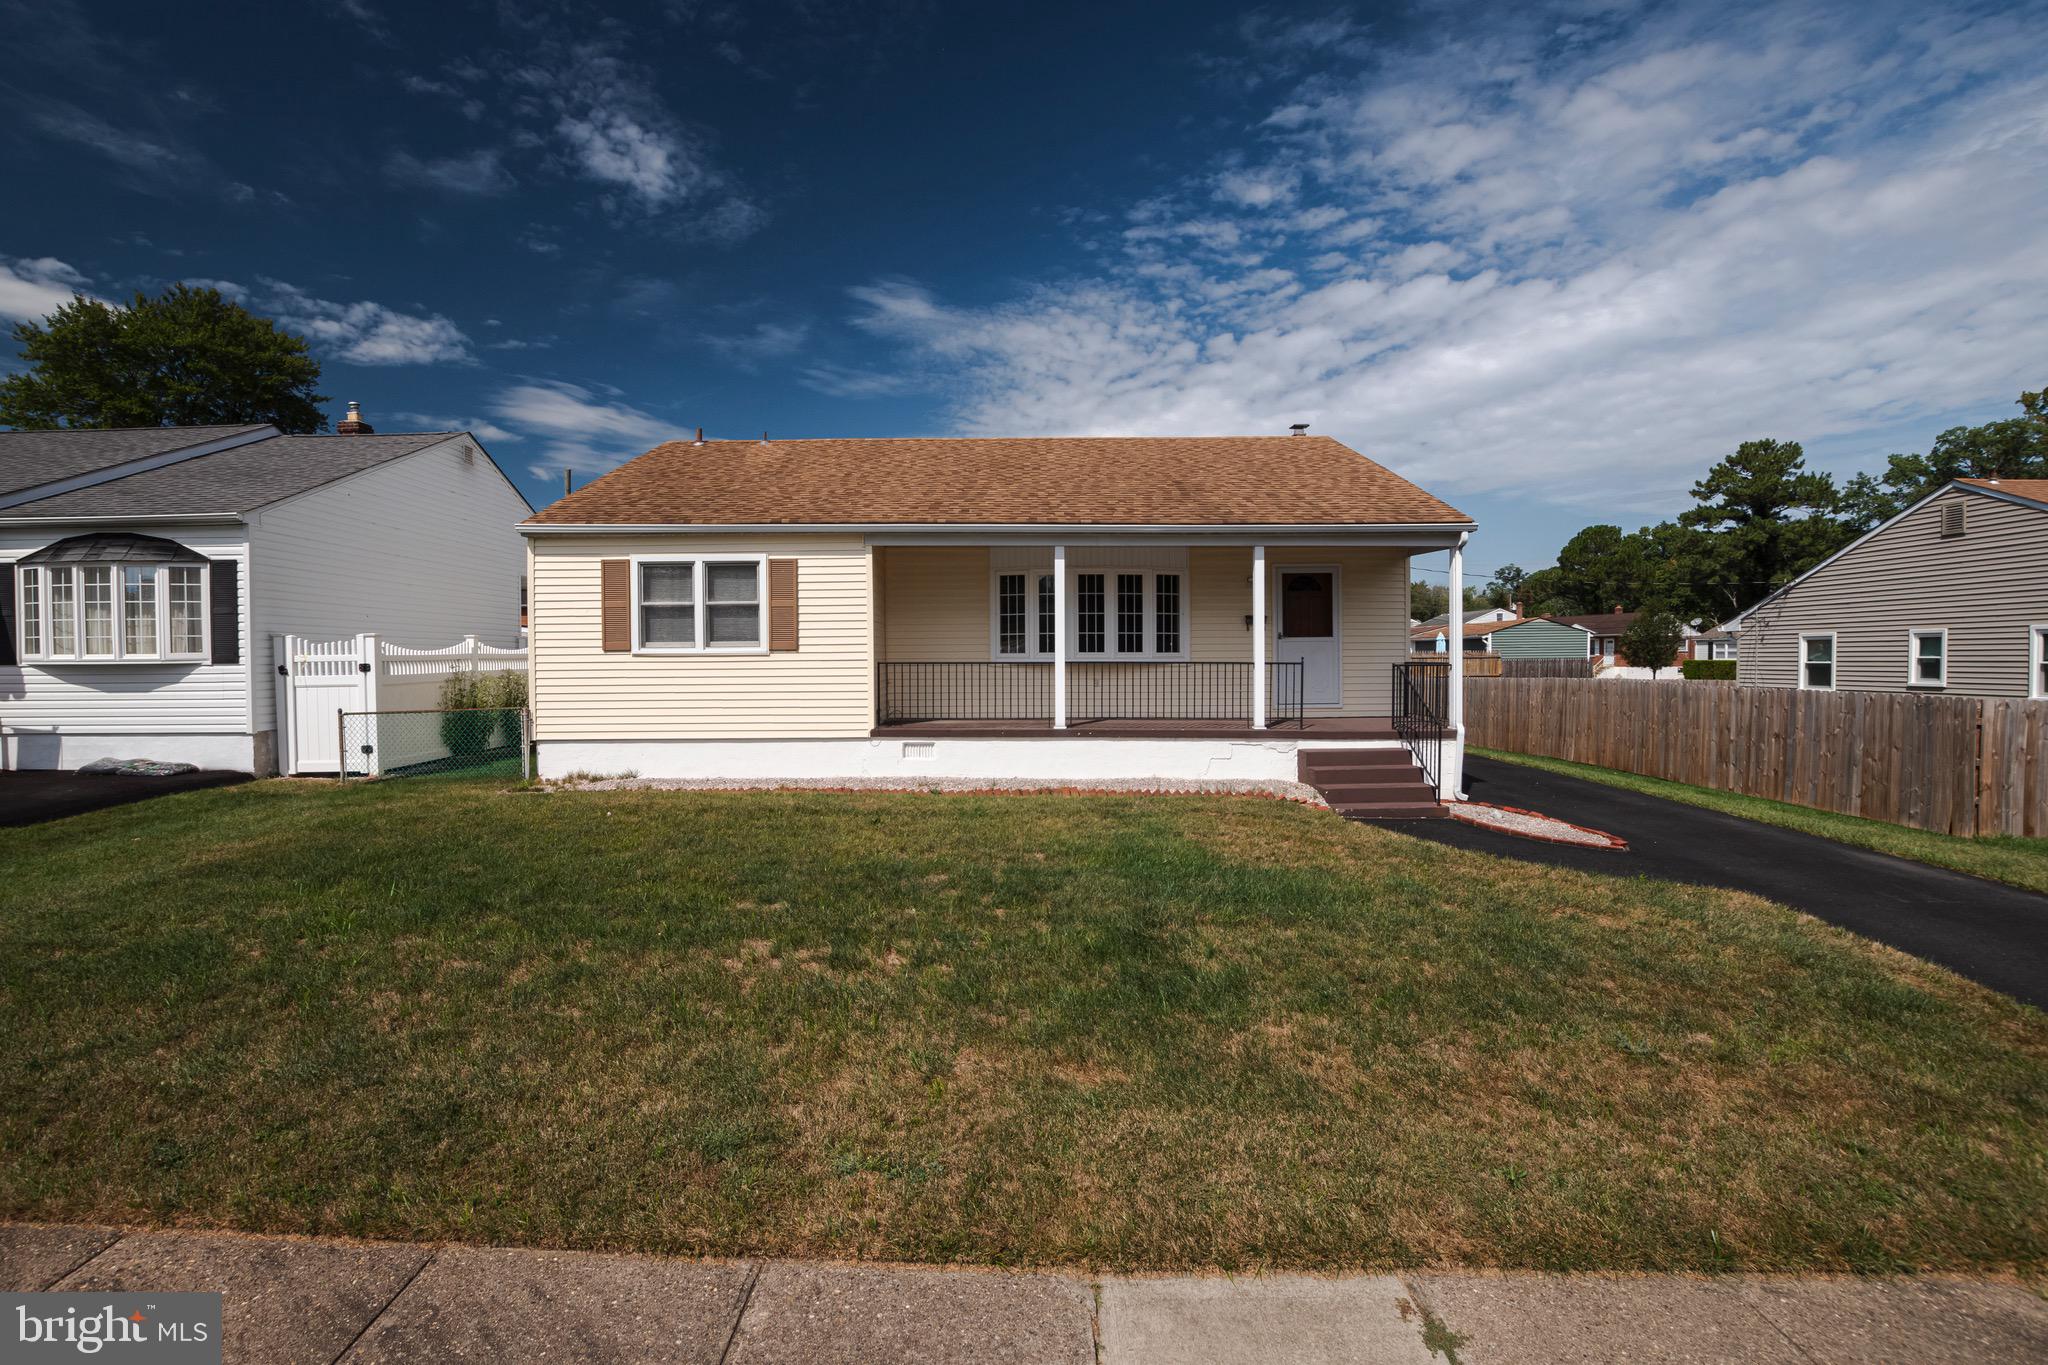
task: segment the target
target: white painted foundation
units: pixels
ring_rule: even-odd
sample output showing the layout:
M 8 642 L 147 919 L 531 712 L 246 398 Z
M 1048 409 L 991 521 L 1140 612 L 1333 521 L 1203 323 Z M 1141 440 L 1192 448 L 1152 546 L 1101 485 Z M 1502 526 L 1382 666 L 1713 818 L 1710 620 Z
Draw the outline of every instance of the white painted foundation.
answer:
M 136 759 L 190 763 L 204 769 L 257 773 L 271 766 L 267 760 L 259 767 L 258 749 L 268 752 L 268 736 L 257 737 L 246 734 L 125 734 L 25 733 L 11 732 L 0 736 L 0 767 L 11 770 L 73 770 L 103 758 Z
M 902 739 L 711 741 L 543 741 L 536 744 L 538 776 L 555 780 L 575 773 L 606 776 L 628 774 L 651 779 L 815 780 L 838 778 L 961 778 L 1089 781 L 1123 779 L 1295 781 L 1300 740 L 1290 739 L 1246 740 L 1163 739 Z M 1398 740 L 1311 741 L 1308 748 L 1399 748 Z

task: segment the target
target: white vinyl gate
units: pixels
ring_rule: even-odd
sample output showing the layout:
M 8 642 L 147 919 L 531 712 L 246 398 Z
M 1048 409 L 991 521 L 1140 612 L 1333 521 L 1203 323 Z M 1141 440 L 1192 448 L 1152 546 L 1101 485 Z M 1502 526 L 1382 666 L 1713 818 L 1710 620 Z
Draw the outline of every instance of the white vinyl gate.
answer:
M 340 775 L 341 713 L 376 712 L 383 706 L 427 711 L 437 707 L 440 684 L 449 673 L 463 668 L 525 668 L 525 650 L 486 647 L 472 635 L 456 645 L 438 649 L 416 649 L 384 643 L 373 633 L 322 641 L 290 634 L 274 636 L 280 772 L 287 775 Z M 352 770 L 365 772 L 363 759 Z

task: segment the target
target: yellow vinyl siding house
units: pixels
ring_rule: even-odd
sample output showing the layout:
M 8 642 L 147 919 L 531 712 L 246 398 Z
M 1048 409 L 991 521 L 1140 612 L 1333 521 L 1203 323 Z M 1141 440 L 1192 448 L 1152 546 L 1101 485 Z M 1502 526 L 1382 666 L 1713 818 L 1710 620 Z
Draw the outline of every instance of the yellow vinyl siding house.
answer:
M 1327 438 L 693 441 L 663 445 L 528 520 L 532 707 L 540 772 L 760 781 L 928 777 L 1006 779 L 1295 779 L 1316 752 L 1412 751 L 1411 782 L 1454 796 L 1462 768 L 1456 664 L 1415 665 L 1406 645 L 1410 555 L 1448 549 L 1458 565 L 1471 520 L 1379 466 Z

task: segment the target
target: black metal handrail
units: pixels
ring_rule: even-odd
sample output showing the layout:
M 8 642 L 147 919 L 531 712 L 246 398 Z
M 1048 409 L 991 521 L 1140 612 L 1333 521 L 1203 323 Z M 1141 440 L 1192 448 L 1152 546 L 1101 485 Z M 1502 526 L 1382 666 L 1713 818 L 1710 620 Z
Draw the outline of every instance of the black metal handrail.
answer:
M 1248 662 L 1134 660 L 1070 662 L 1067 668 L 1067 711 L 1069 724 L 1124 719 L 1250 722 L 1254 666 Z M 941 720 L 1050 721 L 1053 707 L 1053 667 L 1048 661 L 910 661 L 877 663 L 877 723 L 882 725 Z M 1269 725 L 1302 725 L 1305 665 L 1299 661 L 1268 663 L 1266 713 Z
M 1391 711 L 1394 731 L 1413 753 L 1432 789 L 1440 786 L 1442 768 L 1442 745 L 1449 732 L 1450 661 L 1410 661 L 1393 664 Z

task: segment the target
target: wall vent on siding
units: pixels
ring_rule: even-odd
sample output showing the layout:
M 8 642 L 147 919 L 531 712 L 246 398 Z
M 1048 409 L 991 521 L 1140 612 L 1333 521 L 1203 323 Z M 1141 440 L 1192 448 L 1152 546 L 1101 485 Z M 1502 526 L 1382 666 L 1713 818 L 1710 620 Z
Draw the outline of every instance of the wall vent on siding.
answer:
M 1945 539 L 1960 538 L 1966 533 L 1966 504 L 1959 500 L 1941 505 L 1940 536 Z

